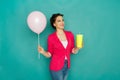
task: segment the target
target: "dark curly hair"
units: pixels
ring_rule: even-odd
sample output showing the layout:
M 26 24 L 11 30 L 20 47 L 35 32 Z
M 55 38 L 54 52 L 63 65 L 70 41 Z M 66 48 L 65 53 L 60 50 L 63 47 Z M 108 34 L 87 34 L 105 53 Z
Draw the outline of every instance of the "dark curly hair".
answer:
M 51 26 L 55 29 L 57 28 L 53 25 L 56 20 L 56 19 L 58 16 L 62 16 L 63 18 L 63 14 L 59 13 L 55 13 L 57 14 L 53 14 L 50 19 Z

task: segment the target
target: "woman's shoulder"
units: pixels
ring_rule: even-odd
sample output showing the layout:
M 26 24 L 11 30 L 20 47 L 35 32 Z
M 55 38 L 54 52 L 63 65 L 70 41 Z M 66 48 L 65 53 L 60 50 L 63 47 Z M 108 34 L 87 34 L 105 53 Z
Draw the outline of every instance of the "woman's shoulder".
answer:
M 49 33 L 48 38 L 54 38 L 55 36 L 55 32 L 54 32 L 50 34 Z
M 73 35 L 72 31 L 66 31 L 65 29 L 65 32 L 66 34 Z

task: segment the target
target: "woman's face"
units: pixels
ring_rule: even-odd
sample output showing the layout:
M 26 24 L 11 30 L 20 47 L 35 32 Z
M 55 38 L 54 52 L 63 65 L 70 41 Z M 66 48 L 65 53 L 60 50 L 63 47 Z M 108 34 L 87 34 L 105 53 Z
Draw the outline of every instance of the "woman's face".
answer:
M 55 25 L 56 29 L 64 29 L 64 20 L 62 16 L 58 16 L 56 19 L 55 23 L 54 21 L 54 27 Z

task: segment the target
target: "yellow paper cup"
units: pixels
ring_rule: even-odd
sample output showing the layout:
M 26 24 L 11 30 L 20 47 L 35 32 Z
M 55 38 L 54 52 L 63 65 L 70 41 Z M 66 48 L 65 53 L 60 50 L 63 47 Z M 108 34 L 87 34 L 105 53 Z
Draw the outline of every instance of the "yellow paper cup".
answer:
M 76 44 L 77 48 L 82 48 L 83 39 L 83 35 L 81 34 L 77 34 L 76 37 Z

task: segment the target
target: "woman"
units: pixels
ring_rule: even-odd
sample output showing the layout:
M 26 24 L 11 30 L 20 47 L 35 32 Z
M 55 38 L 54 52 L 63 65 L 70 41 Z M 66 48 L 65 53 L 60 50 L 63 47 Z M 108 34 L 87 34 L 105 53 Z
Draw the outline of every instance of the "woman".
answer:
M 78 53 L 76 52 L 80 49 L 76 47 L 74 47 L 74 34 L 73 36 L 72 32 L 68 31 L 65 31 L 64 28 L 64 22 L 63 15 L 59 13 L 56 14 L 53 14 L 51 18 L 50 19 L 51 24 L 54 29 L 56 29 L 56 31 L 49 35 L 48 38 L 48 50 L 46 51 L 40 46 L 38 46 L 38 49 L 39 53 L 40 53 L 49 58 L 51 58 L 50 65 L 50 72 L 53 80 L 67 80 L 67 77 L 70 66 L 70 54 L 73 53 L 73 54 Z

